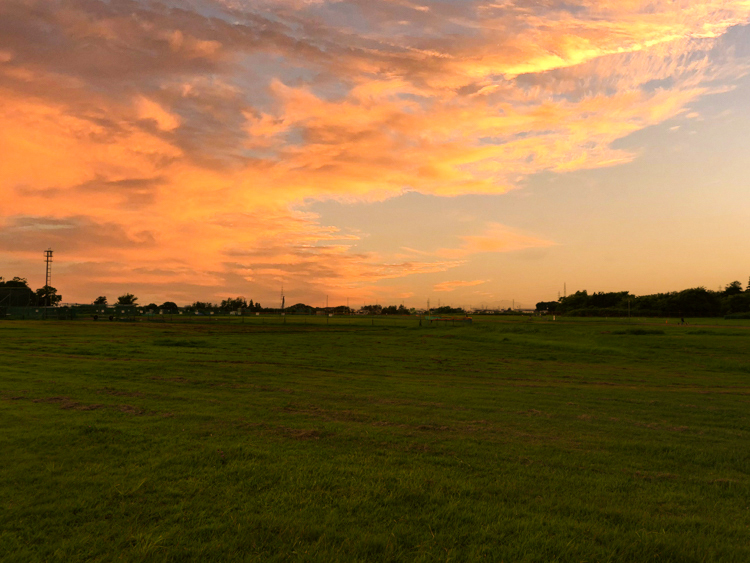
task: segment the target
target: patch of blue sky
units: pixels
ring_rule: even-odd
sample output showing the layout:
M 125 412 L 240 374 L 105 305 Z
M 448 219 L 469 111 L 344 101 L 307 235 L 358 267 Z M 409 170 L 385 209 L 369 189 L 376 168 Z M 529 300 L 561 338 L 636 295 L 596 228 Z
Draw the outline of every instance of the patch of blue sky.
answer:
M 345 83 L 338 79 L 322 77 L 318 77 L 319 79 L 308 85 L 310 91 L 317 97 L 332 102 L 339 102 L 344 100 L 350 92 L 353 87 L 349 84 Z
M 400 92 L 394 95 L 396 99 L 404 101 L 413 102 L 419 105 L 419 109 L 423 111 L 428 110 L 434 102 L 430 97 L 408 92 Z M 413 109 L 406 106 L 401 109 L 406 113 L 413 113 Z
M 558 2 L 560 3 L 553 4 L 551 10 L 562 12 L 566 12 L 572 15 L 585 17 L 589 14 L 590 8 L 584 5 L 567 2 Z
M 669 147 L 670 152 L 687 151 L 688 144 L 682 146 L 675 142 L 677 131 L 682 135 L 700 134 L 703 143 L 689 143 L 694 147 L 690 162 L 702 162 L 710 152 L 706 146 L 723 147 L 719 152 L 726 156 L 737 150 L 744 153 L 750 141 L 747 125 L 750 120 L 750 73 L 733 81 L 731 89 L 711 95 L 706 95 L 695 100 L 680 114 L 664 122 L 641 129 L 613 142 L 611 147 L 617 150 L 636 151 L 640 154 L 651 154 L 657 151 L 664 151 L 663 147 Z M 746 190 L 746 182 L 735 184 Z M 744 139 L 744 143 L 737 143 L 737 139 Z M 727 131 L 733 132 L 728 136 Z
M 373 22 L 366 16 L 358 6 L 347 2 L 337 2 L 332 4 L 324 3 L 306 9 L 319 17 L 329 26 L 333 28 L 365 35 L 372 31 Z
M 727 31 L 714 46 L 713 51 L 723 53 L 730 49 L 733 56 L 739 58 L 750 58 L 750 25 L 736 25 L 727 30 Z
M 240 157 L 251 160 L 264 161 L 271 161 L 278 160 L 280 156 L 278 149 L 262 148 L 242 148 L 237 151 Z
M 556 132 L 552 130 L 535 130 L 533 131 L 523 131 L 509 135 L 497 136 L 489 136 L 481 137 L 477 140 L 479 146 L 497 146 L 528 138 L 544 137 L 544 136 L 556 134 Z
M 645 91 L 650 93 L 660 89 L 671 89 L 675 83 L 675 79 L 672 77 L 665 77 L 667 78 L 649 80 L 641 85 L 641 89 Z
M 292 127 L 287 130 L 279 136 L 283 139 L 283 143 L 285 147 L 301 147 L 306 146 L 307 142 L 304 137 L 304 133 L 302 128 Z
M 312 68 L 305 68 L 293 63 L 283 56 L 274 54 L 254 52 L 243 55 L 238 64 L 242 70 L 233 74 L 232 84 L 241 90 L 254 108 L 263 111 L 269 111 L 273 108 L 276 101 L 270 90 L 271 81 L 275 79 L 288 86 L 297 86 L 309 83 L 317 76 L 317 71 Z
M 346 97 L 351 90 L 352 85 L 325 71 L 323 67 L 306 66 L 281 55 L 266 53 L 251 53 L 243 56 L 239 64 L 244 70 L 234 75 L 233 84 L 241 89 L 254 108 L 264 111 L 269 111 L 273 108 L 275 99 L 271 93 L 269 87 L 272 80 L 276 80 L 289 87 L 304 87 L 314 94 L 318 98 L 330 101 L 339 101 Z
M 193 12 L 205 17 L 214 18 L 220 18 L 229 21 L 233 21 L 227 12 L 226 8 L 217 2 L 209 2 L 205 0 L 162 0 L 161 4 L 169 8 Z M 139 4 L 146 8 L 152 8 L 154 3 L 149 0 L 138 0 Z
M 446 35 L 461 36 L 475 35 L 477 31 L 474 26 L 467 26 L 463 18 L 440 14 L 425 21 L 423 12 L 416 8 L 422 6 L 427 7 L 443 5 L 437 11 L 447 11 L 451 13 L 459 13 L 455 6 L 463 3 L 473 5 L 475 0 L 452 0 L 448 2 L 416 2 L 414 6 L 372 3 L 368 5 L 362 5 L 347 2 L 323 3 L 306 8 L 306 12 L 318 17 L 329 27 L 368 38 L 384 37 L 389 42 L 393 41 L 398 42 L 398 37 L 407 37 L 411 39 L 442 38 Z

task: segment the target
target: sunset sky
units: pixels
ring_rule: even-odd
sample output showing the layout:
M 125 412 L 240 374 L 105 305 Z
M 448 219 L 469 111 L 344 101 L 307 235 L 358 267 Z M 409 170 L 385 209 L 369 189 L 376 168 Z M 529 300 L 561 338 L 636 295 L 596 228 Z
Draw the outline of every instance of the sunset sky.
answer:
M 288 304 L 339 305 L 383 304 L 481 306 L 533 305 L 577 290 L 652 293 L 702 286 L 713 289 L 750 276 L 750 1 L 625 0 L 443 1 L 375 0 L 0 0 L 0 277 L 26 276 L 34 288 L 44 285 L 43 250 L 54 248 L 53 284 L 68 302 L 86 303 L 101 295 L 137 294 L 141 303 L 215 301 L 238 295 L 277 307 L 282 283 Z

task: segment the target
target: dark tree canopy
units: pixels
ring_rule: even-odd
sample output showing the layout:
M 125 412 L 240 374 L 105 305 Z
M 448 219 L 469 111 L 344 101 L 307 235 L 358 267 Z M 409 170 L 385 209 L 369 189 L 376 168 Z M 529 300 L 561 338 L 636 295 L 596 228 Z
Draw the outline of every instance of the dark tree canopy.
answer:
M 15 277 L 10 280 L 4 282 L 2 278 L 0 278 L 0 287 L 15 288 L 29 288 L 26 278 Z
M 440 314 L 459 314 L 463 315 L 467 313 L 461 308 L 455 308 L 448 306 L 442 306 L 431 310 L 433 313 Z
M 120 296 L 119 295 L 117 305 L 135 305 L 138 299 L 136 296 L 130 293 L 125 294 Z
M 743 291 L 742 285 L 740 281 L 733 281 L 725 287 L 724 294 L 727 295 L 736 295 L 742 293 Z
M 61 296 L 57 294 L 57 289 L 51 286 L 45 286 L 41 288 L 36 290 L 37 306 L 55 306 L 62 300 Z
M 541 312 L 542 311 L 546 311 L 550 313 L 555 313 L 558 307 L 559 302 L 555 301 L 543 302 L 536 303 L 536 310 Z
M 369 305 L 363 306 L 362 310 L 366 311 L 371 314 L 381 314 L 383 307 L 380 305 L 375 304 L 377 305 Z
M 249 307 L 246 301 L 244 297 L 240 297 L 232 298 L 231 297 L 222 301 L 220 305 L 221 309 L 228 312 L 231 311 L 235 311 Z
M 750 291 L 743 291 L 741 283 L 736 281 L 726 285 L 723 291 L 711 291 L 703 287 L 691 288 L 680 291 L 639 296 L 632 295 L 626 292 L 595 293 L 590 295 L 584 290 L 560 299 L 556 312 L 579 316 L 646 316 L 708 317 L 750 312 Z M 543 302 L 536 305 L 538 310 L 544 310 L 539 307 L 547 304 Z

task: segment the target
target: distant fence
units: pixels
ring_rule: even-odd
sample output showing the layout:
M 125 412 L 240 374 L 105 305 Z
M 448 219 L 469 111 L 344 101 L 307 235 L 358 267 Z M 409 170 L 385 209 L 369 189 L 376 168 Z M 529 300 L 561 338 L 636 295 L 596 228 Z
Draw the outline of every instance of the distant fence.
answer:
M 135 322 L 206 322 L 217 321 L 233 323 L 257 322 L 263 324 L 287 323 L 287 319 L 293 324 L 314 324 L 331 322 L 376 325 L 393 325 L 400 326 L 411 321 L 420 326 L 464 326 L 472 323 L 472 317 L 437 315 L 370 315 L 350 314 L 338 315 L 332 314 L 323 316 L 313 312 L 306 315 L 298 311 L 290 312 L 273 311 L 259 312 L 254 311 L 186 310 L 162 310 L 156 311 L 132 305 L 121 305 L 113 306 L 86 304 L 63 304 L 55 307 L 0 307 L 0 320 L 73 320 L 78 319 L 104 321 Z
M 111 316 L 115 318 L 128 317 L 135 317 L 139 314 L 134 307 L 105 307 L 89 305 L 65 304 L 56 306 L 45 307 L 41 306 L 7 307 L 0 307 L 0 319 L 39 320 L 49 319 L 58 320 L 73 320 L 79 318 L 92 318 L 97 315 L 99 319 Z
M 46 319 L 71 320 L 77 318 L 77 313 L 73 308 L 69 307 L 0 307 L 0 319 L 42 320 Z

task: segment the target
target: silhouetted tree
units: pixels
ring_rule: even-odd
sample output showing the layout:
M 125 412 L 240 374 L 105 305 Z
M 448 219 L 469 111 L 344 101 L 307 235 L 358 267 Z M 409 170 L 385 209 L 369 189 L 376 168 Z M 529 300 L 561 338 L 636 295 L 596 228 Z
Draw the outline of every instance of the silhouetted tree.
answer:
M 729 296 L 727 302 L 726 313 L 745 313 L 750 312 L 750 292 L 744 292 L 742 293 Z
M 382 311 L 382 306 L 378 305 L 367 305 L 361 308 L 371 314 L 380 314 Z
M 728 296 L 735 295 L 742 293 L 743 291 L 742 285 L 740 281 L 733 281 L 725 287 L 723 294 Z
M 558 307 L 561 312 L 565 312 L 578 309 L 584 309 L 589 307 L 589 297 L 587 291 L 583 290 L 584 291 L 578 291 L 571 295 L 561 298 L 559 307 Z
M 231 298 L 223 300 L 220 305 L 220 308 L 225 311 L 235 311 L 239 309 L 246 308 L 248 304 L 247 303 L 244 297 Z
M 185 308 L 186 310 L 191 311 L 202 311 L 214 309 L 216 307 L 212 303 L 208 302 L 203 302 L 197 301 Z
M 45 286 L 36 290 L 37 306 L 56 306 L 62 299 L 61 295 L 57 295 L 57 291 L 56 288 L 49 286 Z
M 120 296 L 119 295 L 117 305 L 135 305 L 138 299 L 136 296 L 130 293 L 125 294 Z
M 10 280 L 6 281 L 1 281 L 4 279 L 0 278 L 0 287 L 15 288 L 29 288 L 26 278 L 15 277 Z
M 296 303 L 296 304 L 289 306 L 285 308 L 285 312 L 292 314 L 314 314 L 315 309 L 312 307 L 303 303 Z
M 448 306 L 442 306 L 432 310 L 433 313 L 440 314 L 465 314 L 465 311 L 461 308 L 455 308 Z
M 98 296 L 93 302 L 94 305 L 99 305 L 106 306 L 107 304 L 107 297 L 105 296 Z
M 557 309 L 559 303 L 555 301 L 548 302 L 540 302 L 536 304 L 536 310 L 541 312 L 542 311 L 546 311 L 550 313 L 554 313 Z

